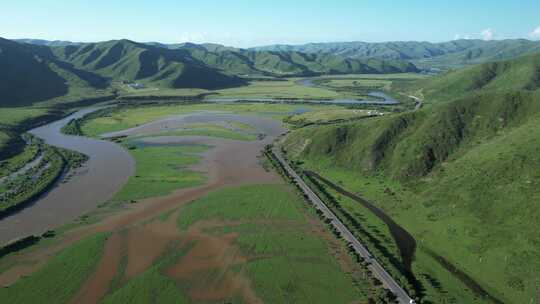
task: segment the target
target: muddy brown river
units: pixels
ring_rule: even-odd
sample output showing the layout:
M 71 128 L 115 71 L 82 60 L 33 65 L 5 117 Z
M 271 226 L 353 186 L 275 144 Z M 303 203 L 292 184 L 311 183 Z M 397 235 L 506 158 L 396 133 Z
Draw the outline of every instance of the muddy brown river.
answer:
M 126 182 L 129 177 L 134 171 L 135 163 L 129 153 L 118 145 L 111 142 L 83 137 L 65 135 L 61 133 L 60 129 L 72 119 L 79 118 L 98 109 L 99 108 L 89 108 L 77 112 L 65 118 L 30 131 L 34 135 L 42 139 L 50 145 L 76 151 L 88 155 L 89 159 L 84 166 L 76 170 L 75 176 L 65 183 L 59 182 L 48 192 L 29 206 L 12 215 L 0 220 L 0 245 L 18 238 L 34 234 L 39 234 L 67 223 L 88 212 L 93 210 L 100 204 L 110 199 Z

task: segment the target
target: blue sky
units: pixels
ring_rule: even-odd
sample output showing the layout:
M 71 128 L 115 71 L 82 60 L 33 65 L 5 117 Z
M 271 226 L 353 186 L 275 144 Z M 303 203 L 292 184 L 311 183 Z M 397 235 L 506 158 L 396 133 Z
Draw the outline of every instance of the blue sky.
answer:
M 8 38 L 35 38 L 52 40 L 97 41 L 125 38 L 138 41 L 183 42 L 213 42 L 242 47 L 280 43 L 300 44 L 309 42 L 362 41 L 374 42 L 379 41 L 417 40 L 438 42 L 462 38 L 500 39 L 507 38 L 540 39 L 540 0 L 502 1 L 473 0 L 463 1 L 404 1 L 328 0 L 324 1 L 310 0 L 212 0 L 184 1 L 162 0 L 145 1 L 139 0 L 18 0 L 1 3 L 0 36 Z

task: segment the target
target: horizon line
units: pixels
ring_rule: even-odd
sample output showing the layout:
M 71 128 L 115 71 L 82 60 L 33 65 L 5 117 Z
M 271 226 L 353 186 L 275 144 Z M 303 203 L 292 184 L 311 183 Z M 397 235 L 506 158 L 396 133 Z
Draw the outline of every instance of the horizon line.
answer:
M 397 40 L 375 41 L 352 40 L 344 41 L 323 41 L 300 43 L 274 43 L 258 45 L 247 47 L 240 47 L 218 42 L 194 42 L 190 41 L 178 42 L 143 41 L 139 41 L 132 39 L 126 38 L 92 41 L 76 41 L 60 39 L 54 39 L 54 40 L 38 38 L 4 38 L 12 41 L 31 40 L 50 42 L 62 42 L 76 44 L 80 44 L 101 43 L 115 41 L 122 41 L 124 40 L 136 43 L 147 44 L 153 43 L 165 45 L 188 44 L 202 45 L 205 44 L 214 44 L 226 47 L 231 47 L 241 49 L 257 48 L 273 46 L 301 46 L 313 44 L 319 44 L 360 43 L 373 44 L 396 43 L 407 43 L 414 42 L 423 43 L 440 44 L 461 41 L 483 41 L 487 42 L 494 41 L 508 41 L 523 40 L 532 42 L 536 42 L 540 40 L 527 38 L 511 38 L 489 39 L 489 40 L 478 38 L 465 38 L 439 41 L 419 40 Z

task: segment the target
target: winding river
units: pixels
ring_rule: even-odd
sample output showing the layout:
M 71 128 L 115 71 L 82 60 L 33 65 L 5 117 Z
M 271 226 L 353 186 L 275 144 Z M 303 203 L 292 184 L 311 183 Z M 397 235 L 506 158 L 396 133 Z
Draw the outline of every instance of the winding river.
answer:
M 60 132 L 61 128 L 73 119 L 80 118 L 101 108 L 87 108 L 79 111 L 65 118 L 29 131 L 34 135 L 44 140 L 47 144 L 76 151 L 88 155 L 89 159 L 84 166 L 75 171 L 75 177 L 66 183 L 57 183 L 52 189 L 37 200 L 30 206 L 10 216 L 0 220 L 0 245 L 15 239 L 32 234 L 39 234 L 72 221 L 83 214 L 93 210 L 100 204 L 110 199 L 127 181 L 134 172 L 135 164 L 129 153 L 118 145 L 111 142 L 83 137 L 65 135 Z
M 48 144 L 54 146 L 76 151 L 87 155 L 89 159 L 83 167 L 75 170 L 74 177 L 65 182 L 61 181 L 55 184 L 53 188 L 26 208 L 0 220 L 0 244 L 4 244 L 19 238 L 31 235 L 39 235 L 46 231 L 68 223 L 89 212 L 96 209 L 98 205 L 107 201 L 123 186 L 134 172 L 135 162 L 128 152 L 118 145 L 112 142 L 79 136 L 62 135 L 61 130 L 70 120 L 80 118 L 101 108 L 95 107 L 81 110 L 65 118 L 30 131 L 34 135 L 42 139 Z M 234 163 L 234 168 L 240 168 L 239 164 L 246 162 L 246 153 L 256 156 L 263 147 L 285 131 L 279 122 L 261 117 L 234 114 L 223 112 L 197 112 L 189 114 L 167 117 L 132 128 L 118 132 L 104 134 L 103 137 L 141 135 L 158 133 L 165 130 L 171 130 L 192 123 L 211 123 L 227 121 L 235 121 L 252 126 L 258 134 L 265 134 L 267 137 L 258 141 L 256 145 L 248 143 L 245 153 L 235 152 L 234 154 L 226 153 L 226 158 L 219 161 L 225 164 L 231 162 L 227 159 L 235 160 L 237 156 L 244 158 Z M 173 137 L 176 142 L 188 142 L 194 138 L 188 137 Z M 235 143 L 235 147 L 243 143 Z M 256 157 L 252 158 L 257 161 Z

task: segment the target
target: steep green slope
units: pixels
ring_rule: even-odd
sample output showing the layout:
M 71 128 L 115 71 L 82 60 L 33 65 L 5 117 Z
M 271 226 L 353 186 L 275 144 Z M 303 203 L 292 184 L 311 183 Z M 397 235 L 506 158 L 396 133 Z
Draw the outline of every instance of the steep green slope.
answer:
M 420 111 L 337 125 L 305 128 L 293 132 L 287 139 L 286 146 L 291 155 L 306 162 L 305 166 L 330 178 L 352 191 L 359 192 L 376 203 L 413 234 L 419 245 L 413 269 L 427 290 L 428 298 L 437 303 L 442 301 L 444 292 L 456 287 L 450 279 L 452 271 L 435 271 L 434 264 L 442 268 L 455 267 L 464 273 L 494 297 L 508 303 L 524 303 L 537 296 L 540 279 L 540 261 L 533 257 L 540 256 L 540 207 L 540 173 L 540 93 L 538 82 L 540 54 L 508 61 L 478 66 L 420 82 L 419 86 L 425 86 L 425 94 L 430 102 Z M 426 273 L 440 283 L 439 289 L 428 280 L 422 281 Z
M 0 38 L 0 160 L 11 157 L 23 150 L 24 142 L 19 135 L 23 132 L 44 122 L 59 118 L 67 112 L 67 108 L 75 105 L 84 100 L 99 100 L 113 95 L 107 88 L 107 80 L 99 75 L 78 69 L 68 63 L 58 60 L 48 47 L 18 43 Z
M 37 101 L 41 101 L 66 94 L 68 89 L 62 78 L 52 70 L 46 59 L 40 56 L 41 52 L 46 50 L 38 47 L 20 44 L 0 38 L 0 80 L 0 106 L 13 105 L 27 105 Z
M 77 69 L 70 64 L 57 59 L 48 47 L 17 43 L 12 41 L 0 38 L 0 73 L 0 107 L 27 106 L 37 102 L 63 97 L 67 99 L 74 97 L 92 96 L 97 94 L 96 90 L 106 89 L 107 84 L 106 79 L 98 75 Z

